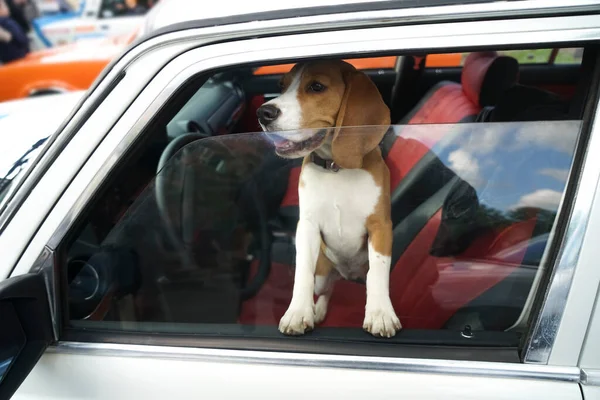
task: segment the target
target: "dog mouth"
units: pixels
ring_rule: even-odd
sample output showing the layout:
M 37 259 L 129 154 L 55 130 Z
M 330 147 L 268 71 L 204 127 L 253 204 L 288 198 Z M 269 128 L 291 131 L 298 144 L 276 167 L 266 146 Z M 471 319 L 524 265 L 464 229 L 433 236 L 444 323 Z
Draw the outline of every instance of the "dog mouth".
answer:
M 308 153 L 314 150 L 320 146 L 325 138 L 328 130 L 326 128 L 318 130 L 315 134 L 304 140 L 300 141 L 292 141 L 279 134 L 269 133 L 268 135 L 275 147 L 276 152 L 281 156 L 288 156 L 301 153 Z

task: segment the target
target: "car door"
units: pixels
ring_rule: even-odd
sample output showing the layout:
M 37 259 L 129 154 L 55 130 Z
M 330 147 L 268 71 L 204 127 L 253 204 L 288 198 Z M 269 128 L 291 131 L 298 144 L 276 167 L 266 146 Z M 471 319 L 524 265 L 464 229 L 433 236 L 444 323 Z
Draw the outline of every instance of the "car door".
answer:
M 579 354 L 585 334 L 565 335 L 565 329 L 587 326 L 596 292 L 568 290 L 593 267 L 578 256 L 594 243 L 584 240 L 592 208 L 598 204 L 594 191 L 600 175 L 600 166 L 591 155 L 599 145 L 600 129 L 593 119 L 598 109 L 597 65 L 590 84 L 583 117 L 560 123 L 536 120 L 521 124 L 453 125 L 457 137 L 484 130 L 514 136 L 514 125 L 524 136 L 513 143 L 567 153 L 566 178 L 550 196 L 533 185 L 541 180 L 518 181 L 520 190 L 532 190 L 533 196 L 517 198 L 516 204 L 543 196 L 558 211 L 536 280 L 519 317 L 523 332 L 458 329 L 408 329 L 390 341 L 363 336 L 359 327 L 333 327 L 303 338 L 280 337 L 275 326 L 244 325 L 227 317 L 238 312 L 238 305 L 223 286 L 204 291 L 207 272 L 189 274 L 185 252 L 175 245 L 162 243 L 178 260 L 178 269 L 165 272 L 153 256 L 161 247 L 147 244 L 135 257 L 123 243 L 137 243 L 162 232 L 161 195 L 179 196 L 176 185 L 165 191 L 164 173 L 180 171 L 153 158 L 149 176 L 132 167 L 144 165 L 145 155 L 163 147 L 188 102 L 199 99 L 197 105 L 216 102 L 214 86 L 231 95 L 227 100 L 244 98 L 224 71 L 312 58 L 372 56 L 427 51 L 473 50 L 495 46 L 530 47 L 538 40 L 586 45 L 600 38 L 598 19 L 587 15 L 546 17 L 521 13 L 522 25 L 511 19 L 464 21 L 476 8 L 463 7 L 453 21 L 423 20 L 429 23 L 380 25 L 381 15 L 364 13 L 360 29 L 355 26 L 357 16 L 349 12 L 336 26 L 316 16 L 303 17 L 312 32 L 291 29 L 287 18 L 266 21 L 272 34 L 256 35 L 265 26 L 232 26 L 189 29 L 150 39 L 117 62 L 74 114 L 31 176 L 39 180 L 18 190 L 2 216 L 0 269 L 7 278 L 0 288 L 0 297 L 11 328 L 3 341 L 3 360 L 9 367 L 0 388 L 17 389 L 13 398 L 185 398 L 202 396 L 279 398 L 392 396 L 419 399 L 455 397 L 478 399 L 538 398 L 581 399 L 579 364 L 571 358 L 560 358 L 560 353 Z M 170 155 L 206 163 L 207 178 L 218 177 L 224 160 L 243 176 L 269 153 L 249 134 L 218 136 L 230 121 L 214 118 L 183 126 L 194 142 L 185 142 Z M 226 202 L 231 175 L 195 186 L 196 193 L 210 193 L 194 210 L 201 212 L 200 222 L 216 221 L 231 234 L 238 209 Z M 449 164 L 476 183 L 498 145 L 473 148 L 469 139 L 448 155 Z M 220 252 L 216 235 L 202 242 L 204 254 Z M 563 314 L 573 301 L 585 305 L 587 312 Z M 439 128 L 423 126 L 410 131 L 412 136 L 426 135 Z M 136 283 L 140 276 L 153 284 L 140 293 Z M 113 208 L 114 222 L 95 213 Z M 570 140 L 554 141 L 558 127 Z M 100 242 L 93 240 L 98 231 L 108 232 Z M 188 235 L 188 231 L 177 224 L 178 235 Z M 126 199 L 123 203 L 106 203 L 105 199 Z M 394 124 L 405 136 L 407 126 Z M 145 267 L 138 268 L 137 256 L 142 257 Z M 266 302 L 259 310 L 269 310 L 273 304 Z M 24 297 L 28 307 L 19 309 Z M 219 274 L 207 274 L 216 281 Z M 471 158 L 464 162 L 467 149 Z

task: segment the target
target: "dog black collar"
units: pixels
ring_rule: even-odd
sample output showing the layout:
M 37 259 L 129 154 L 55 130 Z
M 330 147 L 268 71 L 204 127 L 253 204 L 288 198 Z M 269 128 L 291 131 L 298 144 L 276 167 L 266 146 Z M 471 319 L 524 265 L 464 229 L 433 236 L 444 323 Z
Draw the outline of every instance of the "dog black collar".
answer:
M 333 160 L 326 160 L 320 157 L 315 153 L 313 152 L 310 156 L 310 161 L 315 164 L 327 170 L 329 170 L 333 172 L 337 172 L 341 169 L 340 168 Z

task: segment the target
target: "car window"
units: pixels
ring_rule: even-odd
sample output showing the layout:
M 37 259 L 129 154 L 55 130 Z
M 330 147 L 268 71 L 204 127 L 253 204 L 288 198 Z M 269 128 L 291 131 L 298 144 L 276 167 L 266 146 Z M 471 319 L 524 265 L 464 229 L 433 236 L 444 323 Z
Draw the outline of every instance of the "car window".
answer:
M 558 50 L 556 57 L 554 61 L 555 64 L 580 64 L 582 60 L 583 54 L 583 48 L 564 48 Z
M 190 143 L 173 152 L 128 207 L 111 221 L 104 221 L 106 209 L 99 209 L 69 251 L 69 323 L 83 328 L 95 320 L 94 328 L 112 329 L 116 326 L 137 331 L 170 332 L 181 328 L 188 332 L 220 331 L 226 323 L 231 334 L 241 334 L 245 326 L 268 326 L 273 334 L 291 299 L 295 259 L 295 226 L 298 216 L 297 204 L 286 205 L 285 198 L 298 191 L 290 177 L 299 164 L 277 156 L 272 141 L 262 132 L 207 138 L 201 138 L 190 132 Z M 503 332 L 517 323 L 539 268 L 563 195 L 580 127 L 578 121 L 483 124 L 392 126 L 388 139 L 409 150 L 422 152 L 436 137 L 440 138 L 414 167 L 425 171 L 406 198 L 397 198 L 393 204 L 395 249 L 390 284 L 392 301 L 406 329 L 447 329 Z M 323 328 L 362 327 L 365 285 L 359 280 L 337 284 Z M 380 127 L 343 130 L 339 135 L 375 135 Z M 279 132 L 286 138 L 304 132 Z
M 533 50 L 510 50 L 500 51 L 499 53 L 503 55 L 510 56 L 516 59 L 521 64 L 547 64 L 550 60 L 552 49 L 535 49 Z
M 545 287 L 538 285 L 564 196 L 582 125 L 579 115 L 569 114 L 568 101 L 548 94 L 541 103 L 514 105 L 516 99 L 540 100 L 528 92 L 537 89 L 515 84 L 491 107 L 471 106 L 476 114 L 455 123 L 428 119 L 435 111 L 423 98 L 416 106 L 428 112 L 383 125 L 263 133 L 257 123 L 256 107 L 263 103 L 265 94 L 279 90 L 264 86 L 262 78 L 241 67 L 239 74 L 231 70 L 192 81 L 155 118 L 137 147 L 112 175 L 59 249 L 66 292 L 66 328 L 71 332 L 118 332 L 235 337 L 284 338 L 277 328 L 292 299 L 298 245 L 296 230 L 300 218 L 299 191 L 303 159 L 281 157 L 281 151 L 309 145 L 304 142 L 339 135 L 354 143 L 376 141 L 389 172 L 392 236 L 389 288 L 391 302 L 403 328 L 394 340 L 405 343 L 517 347 L 528 330 L 530 301 Z M 377 340 L 363 332 L 366 292 L 364 268 L 335 282 L 326 313 L 312 334 L 325 341 L 368 342 Z M 362 188 L 339 193 L 327 184 L 318 191 L 335 203 L 339 197 L 371 192 Z M 332 205 L 330 221 L 343 221 L 346 215 Z M 441 82 L 432 88 L 447 88 L 458 83 Z

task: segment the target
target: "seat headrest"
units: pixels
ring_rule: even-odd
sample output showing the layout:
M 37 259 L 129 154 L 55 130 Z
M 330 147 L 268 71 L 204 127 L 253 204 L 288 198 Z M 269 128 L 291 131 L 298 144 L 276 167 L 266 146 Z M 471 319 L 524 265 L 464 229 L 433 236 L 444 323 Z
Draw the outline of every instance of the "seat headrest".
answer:
M 556 120 L 569 119 L 569 101 L 562 100 L 559 96 L 553 93 L 537 88 L 520 85 L 515 85 L 500 95 L 496 105 L 490 113 L 486 122 L 491 122 Z
M 498 56 L 497 52 L 490 51 L 488 52 L 477 52 L 469 54 L 464 64 L 461 77 L 461 82 L 464 92 L 473 103 L 483 107 L 494 105 L 498 98 L 498 96 L 518 82 L 519 70 L 519 65 L 516 59 L 506 56 Z

